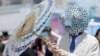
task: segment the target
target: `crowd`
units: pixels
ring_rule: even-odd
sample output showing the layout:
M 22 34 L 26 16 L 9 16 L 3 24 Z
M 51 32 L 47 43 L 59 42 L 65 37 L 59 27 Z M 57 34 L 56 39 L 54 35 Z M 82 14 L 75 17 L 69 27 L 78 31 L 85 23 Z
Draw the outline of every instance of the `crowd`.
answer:
M 28 35 L 28 33 L 32 32 L 34 24 L 35 18 L 36 20 L 35 13 L 33 13 L 30 17 L 25 20 L 24 24 L 20 27 L 19 27 L 18 31 L 15 32 L 17 33 L 13 33 L 15 34 L 11 36 L 15 39 L 10 39 L 9 43 L 8 42 L 8 38 L 9 40 L 10 36 L 7 31 L 6 33 L 5 30 L 2 35 L 1 37 L 0 35 L 0 55 L 3 56 L 4 53 L 4 56 L 10 55 L 21 56 L 100 56 L 97 54 L 100 54 L 100 49 L 99 51 L 100 43 L 100 27 L 97 31 L 95 35 L 96 36 L 93 36 L 89 34 L 86 32 L 85 31 L 86 27 L 87 28 L 89 22 L 89 18 L 86 11 L 80 7 L 73 3 L 68 3 L 67 7 L 64 12 L 64 16 L 60 15 L 61 19 L 60 17 L 62 23 L 65 30 L 64 34 L 61 38 L 59 44 L 60 45 L 56 45 L 58 44 L 57 40 L 58 42 L 58 37 L 53 33 L 51 32 L 53 32 L 52 28 L 48 27 L 45 27 L 42 32 L 41 32 L 39 36 L 35 35 L 37 34 L 33 32 L 35 34 L 32 34 L 37 36 L 38 37 L 34 40 L 32 42 L 29 38 L 33 37 L 32 36 L 26 37 L 28 39 L 24 39 L 23 35 Z M 16 53 L 12 51 L 15 51 L 18 52 L 18 51 L 22 51 L 23 50 L 22 46 L 19 50 L 18 48 L 14 49 L 12 48 L 17 46 L 17 45 L 13 43 L 17 43 L 19 44 L 24 42 L 22 41 L 18 41 L 20 40 L 24 40 L 22 39 L 27 40 L 28 40 L 32 43 L 28 45 L 25 45 L 24 48 L 25 46 L 24 50 L 27 46 L 29 47 L 23 52 L 19 55 L 20 54 L 16 55 L 15 55 Z M 39 22 L 37 22 L 42 24 L 43 22 L 41 22 L 42 20 Z M 44 41 L 42 37 L 44 37 L 46 41 Z M 36 31 L 38 32 L 41 28 L 40 28 Z M 47 16 L 43 18 L 44 20 Z M 10 50 L 11 48 L 11 52 L 9 52 Z M 44 25 L 39 26 L 41 27 Z M 20 44 L 18 47 L 21 46 Z M 10 45 L 6 45 L 8 44 L 10 44 Z M 10 46 L 11 44 L 13 46 Z M 47 0 L 49 1 L 51 0 Z M 45 22 L 43 23 L 45 24 Z M 18 49 L 17 50 L 17 51 L 15 50 Z M 6 46 L 6 49 L 5 47 Z
M 38 38 L 35 39 L 31 44 L 27 50 L 23 52 L 20 56 L 53 56 L 52 52 L 49 51 L 48 47 L 47 47 L 45 42 L 43 41 L 42 40 L 42 39 L 38 37 Z M 10 36 L 8 33 L 9 32 L 3 32 L 3 34 L 4 35 L 0 36 L 0 56 L 4 56 L 1 54 L 3 54 L 4 48 L 7 43 L 8 40 Z M 51 33 L 51 29 L 48 27 L 47 27 L 42 31 L 41 35 L 46 37 L 47 40 L 53 42 L 53 43 L 57 43 L 57 37 L 52 35 Z M 9 43 L 8 42 L 8 44 L 9 44 Z
M 35 39 L 32 43 L 30 47 L 24 52 L 19 56 L 53 56 L 52 52 L 49 51 L 48 47 L 47 47 L 45 42 L 43 41 L 42 40 L 42 39 L 38 37 L 38 38 Z M 57 38 L 52 35 L 51 33 L 51 29 L 48 27 L 47 27 L 42 31 L 41 36 L 45 36 L 47 40 L 52 42 L 55 43 L 57 42 Z
M 49 51 L 48 46 L 46 46 L 46 43 L 44 41 L 42 41 L 42 39 L 38 37 L 38 38 L 37 38 L 31 43 L 30 47 L 19 56 L 53 56 L 53 53 L 51 51 Z M 4 56 L 2 54 L 4 50 L 4 48 L 7 43 L 8 38 L 11 36 L 8 33 L 7 31 L 2 32 L 2 35 L 0 36 L 0 56 Z M 49 27 L 47 27 L 42 31 L 42 33 L 41 33 L 42 36 L 45 36 L 47 40 L 53 42 L 53 43 L 57 43 L 57 37 L 52 35 L 51 33 L 52 30 Z M 97 32 L 95 33 L 95 36 L 97 39 L 99 43 L 99 47 L 100 47 L 100 28 L 97 30 Z M 100 53 L 100 52 L 99 53 Z M 99 55 L 100 55 L 100 54 Z

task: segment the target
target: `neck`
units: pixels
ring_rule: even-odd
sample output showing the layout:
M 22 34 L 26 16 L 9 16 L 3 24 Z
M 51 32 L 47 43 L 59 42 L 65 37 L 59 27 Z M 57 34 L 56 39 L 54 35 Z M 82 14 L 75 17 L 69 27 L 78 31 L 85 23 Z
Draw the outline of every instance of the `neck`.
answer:
M 70 34 L 70 36 L 76 36 L 76 37 L 81 35 L 82 34 L 84 33 L 82 32 L 80 32 L 76 34 Z

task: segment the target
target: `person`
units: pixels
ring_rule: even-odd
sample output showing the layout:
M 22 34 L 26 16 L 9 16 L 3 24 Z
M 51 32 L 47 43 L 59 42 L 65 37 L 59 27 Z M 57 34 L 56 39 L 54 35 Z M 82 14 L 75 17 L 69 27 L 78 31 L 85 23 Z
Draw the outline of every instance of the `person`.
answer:
M 36 53 L 35 56 L 44 56 L 45 52 L 42 50 L 45 50 L 44 45 L 43 43 L 42 45 L 42 39 L 38 37 L 39 38 L 36 38 L 34 43 L 31 44 L 33 44 L 32 48 L 35 52 Z
M 4 40 L 8 40 L 8 39 L 10 35 L 9 36 L 8 31 L 3 31 L 2 34 L 3 34 L 3 38 Z
M 86 29 L 88 25 L 89 19 L 87 12 L 82 8 L 77 5 L 78 4 L 72 3 L 68 3 L 66 8 L 64 12 L 64 14 L 61 19 L 62 21 L 62 23 L 66 31 L 66 32 L 61 39 L 59 46 L 58 46 L 53 43 L 49 42 L 49 44 L 48 48 L 50 48 L 50 50 L 54 55 L 55 56 L 100 56 L 98 55 L 99 53 L 99 44 L 96 38 L 93 36 L 85 32 L 85 28 Z
M 95 36 L 99 42 L 100 44 L 100 28 L 99 28 L 96 33 Z
M 34 43 L 32 44 L 32 48 L 36 53 L 36 55 L 34 56 L 53 56 L 52 52 L 49 51 L 48 46 L 46 46 L 46 44 L 42 39 L 38 37 L 39 38 L 36 38 Z M 53 40 L 50 39 L 52 39 L 51 36 L 52 36 L 50 32 L 51 32 L 51 29 L 49 27 L 45 27 L 41 34 L 40 35 L 45 37 L 46 39 L 47 40 L 53 42 L 57 42 Z
M 10 36 L 8 33 L 8 31 L 3 31 L 2 34 L 3 39 L 2 37 L 2 43 L 6 45 Z
M 96 33 L 95 36 L 97 39 L 99 43 L 99 48 L 100 46 L 100 28 L 99 28 Z M 100 48 L 99 50 L 99 56 L 100 54 Z

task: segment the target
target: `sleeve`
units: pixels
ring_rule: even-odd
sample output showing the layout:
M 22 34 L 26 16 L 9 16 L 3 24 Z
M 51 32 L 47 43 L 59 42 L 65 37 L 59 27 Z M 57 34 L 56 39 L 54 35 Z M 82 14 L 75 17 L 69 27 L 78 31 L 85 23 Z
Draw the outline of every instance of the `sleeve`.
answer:
M 53 54 L 53 56 L 78 56 L 72 53 L 70 53 L 65 55 Z
M 89 54 L 88 52 L 87 56 L 99 56 L 99 44 L 96 40 L 94 44 L 93 42 L 91 46 L 90 45 Z M 64 56 L 79 56 L 77 55 L 76 54 L 65 51 L 61 51 L 64 53 Z M 58 54 L 57 54 L 56 56 L 62 56 Z
M 100 44 L 96 43 L 92 45 L 90 49 L 91 49 L 88 56 L 99 56 L 99 45 Z
M 54 56 L 79 56 L 73 53 L 71 53 L 61 49 L 60 54 L 59 51 L 56 55 L 55 53 Z

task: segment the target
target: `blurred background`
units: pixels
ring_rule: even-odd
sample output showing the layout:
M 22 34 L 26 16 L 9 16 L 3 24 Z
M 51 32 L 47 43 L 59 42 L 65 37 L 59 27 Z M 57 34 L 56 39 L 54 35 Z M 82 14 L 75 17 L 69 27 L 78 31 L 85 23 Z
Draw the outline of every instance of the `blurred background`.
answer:
M 21 24 L 24 19 L 25 15 L 29 12 L 30 12 L 31 8 L 35 6 L 33 5 L 35 5 L 41 2 L 43 0 L 0 0 L 0 35 L 2 35 L 2 32 L 5 31 L 6 31 L 10 34 L 12 34 L 13 31 Z M 73 1 L 73 2 L 77 2 L 79 6 L 83 7 L 86 11 L 87 10 L 89 15 L 91 19 L 88 27 L 86 31 L 89 33 L 94 35 L 97 29 L 100 28 L 100 0 L 76 0 L 78 1 L 74 0 L 55 0 L 56 4 L 56 8 L 55 9 L 56 13 L 58 13 L 63 10 L 64 7 L 66 7 L 66 2 Z

